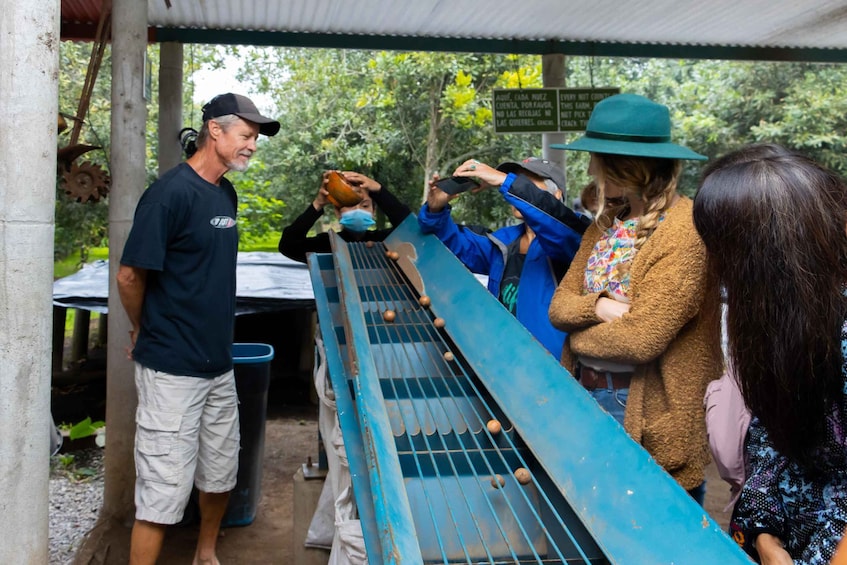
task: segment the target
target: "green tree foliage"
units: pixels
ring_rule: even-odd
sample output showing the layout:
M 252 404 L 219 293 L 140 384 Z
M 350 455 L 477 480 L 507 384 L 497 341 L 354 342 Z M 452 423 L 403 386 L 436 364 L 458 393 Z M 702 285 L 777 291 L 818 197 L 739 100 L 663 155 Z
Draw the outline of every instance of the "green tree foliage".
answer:
M 279 234 L 284 209 L 286 205 L 283 201 L 268 195 L 270 191 L 270 181 L 260 181 L 255 179 L 263 175 L 258 175 L 257 170 L 266 168 L 264 162 L 252 163 L 248 173 L 232 179 L 236 185 L 239 192 L 238 211 L 238 223 L 240 244 L 250 244 L 260 242 Z
M 110 46 L 106 46 L 99 71 L 94 78 L 94 86 L 86 109 L 79 106 L 94 44 L 90 42 L 73 42 L 65 41 L 60 44 L 59 111 L 65 118 L 69 128 L 58 136 L 58 149 L 69 146 L 71 142 L 71 132 L 76 122 L 80 124 L 78 144 L 92 145 L 100 148 L 87 152 L 73 161 L 78 164 L 87 161 L 94 163 L 110 175 L 111 133 L 111 53 Z M 55 219 L 55 256 L 58 261 L 78 252 L 81 263 L 86 262 L 90 248 L 108 245 L 108 196 L 98 201 L 78 202 L 67 195 L 62 189 L 61 177 L 57 174 L 56 214 Z M 157 99 L 158 84 L 152 80 L 153 91 L 148 102 L 148 116 L 146 130 L 146 142 L 147 150 L 145 159 L 148 183 L 156 178 L 158 142 L 157 131 L 158 107 L 149 101 Z M 158 68 L 158 48 L 148 48 L 149 70 Z M 85 110 L 84 116 L 80 115 L 80 109 Z
M 490 89 L 511 77 L 508 71 L 519 69 L 521 61 L 534 67 L 538 58 L 460 54 L 291 49 L 242 50 L 240 56 L 250 58 L 239 78 L 272 97 L 277 105 L 283 132 L 265 145 L 256 157 L 267 163 L 266 173 L 274 194 L 288 204 L 285 220 L 289 221 L 313 200 L 324 169 L 356 170 L 382 181 L 413 209 L 418 209 L 431 174 L 448 175 L 460 162 L 472 156 L 492 163 L 540 153 L 540 136 L 496 136 L 491 129 Z M 505 222 L 508 212 L 498 195 L 493 193 L 460 200 L 456 207 L 461 219 L 490 225 Z M 534 71 L 528 72 L 524 86 L 540 86 L 540 79 L 531 85 Z
M 426 183 L 433 173 L 444 175 L 469 156 L 492 164 L 540 153 L 541 135 L 494 135 L 490 102 L 492 88 L 541 88 L 541 57 L 525 56 L 292 49 L 249 50 L 250 63 L 239 78 L 274 97 L 283 125 L 280 141 L 272 140 L 258 158 L 268 160 L 269 186 L 289 206 L 283 217 L 286 223 L 313 199 L 322 171 L 329 168 L 354 169 L 384 181 L 415 210 L 425 195 Z M 636 92 L 671 108 L 674 140 L 712 158 L 749 142 L 774 141 L 799 150 L 843 173 L 847 171 L 842 142 L 845 103 L 836 91 L 846 76 L 843 66 L 815 64 L 575 57 L 566 59 L 568 87 L 618 87 L 624 92 Z M 460 221 L 496 226 L 509 221 L 509 213 L 498 194 L 491 192 L 454 200 L 454 214 Z M 587 181 L 587 153 L 567 152 L 568 195 L 573 198 Z M 695 192 L 703 163 L 686 162 L 679 187 L 690 196 Z
M 806 154 L 843 175 L 847 175 L 847 141 L 844 136 L 847 131 L 847 101 L 842 94 L 845 75 L 843 67 L 831 65 L 795 65 L 792 79 L 785 87 L 776 103 L 772 107 L 772 111 L 751 127 L 752 136 L 757 140 L 771 140 L 796 149 Z
M 775 142 L 803 153 L 847 176 L 847 159 L 843 132 L 847 131 L 847 101 L 837 93 L 847 77 L 847 67 L 835 64 L 619 59 L 572 58 L 568 63 L 568 83 L 595 86 L 619 86 L 622 91 L 643 94 L 671 108 L 674 140 L 712 158 L 749 143 Z M 685 167 L 680 185 L 683 192 L 692 195 L 696 190 L 702 164 L 690 161 Z M 588 180 L 582 162 L 577 167 L 569 155 L 568 169 L 569 179 Z
M 55 255 L 58 260 L 78 252 L 83 263 L 91 247 L 103 245 L 107 237 L 107 212 L 106 201 L 79 203 L 67 195 L 61 188 L 60 178 L 57 173 L 56 213 L 55 222 Z M 59 134 L 58 145 L 60 149 L 69 145 L 76 119 L 93 43 L 66 42 L 60 44 L 59 107 L 59 111 L 65 118 L 68 129 Z M 89 161 L 98 165 L 108 172 L 110 113 L 109 51 L 107 48 L 98 79 L 95 84 L 86 116 L 81 125 L 78 143 L 103 147 L 84 154 L 76 159 L 75 164 Z
M 58 261 L 78 253 L 82 264 L 87 261 L 90 248 L 108 245 L 108 196 L 99 202 L 77 202 L 62 191 L 61 178 L 57 175 L 55 230 L 55 256 Z M 111 105 L 110 47 L 107 45 L 99 72 L 94 79 L 94 88 L 80 129 L 79 144 L 94 145 L 101 147 L 76 158 L 75 163 L 90 161 L 109 173 Z M 59 112 L 64 115 L 69 127 L 59 135 L 58 145 L 60 149 L 70 144 L 71 132 L 79 110 L 80 100 L 94 44 L 89 42 L 62 42 L 60 46 Z M 147 184 L 152 183 L 158 175 L 158 106 L 155 102 L 158 98 L 158 47 L 152 45 L 147 52 L 152 90 L 148 101 L 147 114 L 145 167 L 147 172 Z M 188 78 L 183 101 L 187 127 L 199 127 L 201 111 L 199 104 L 193 104 L 192 73 L 203 68 L 214 68 L 221 60 L 220 51 L 213 46 L 186 46 L 184 74 Z M 270 227 L 264 215 L 271 214 L 272 221 L 277 221 L 283 203 L 260 198 L 253 198 L 249 191 L 253 184 L 248 182 L 246 196 L 241 197 L 245 217 L 257 219 L 256 225 L 246 220 L 240 230 L 246 243 L 253 242 L 268 234 Z
M 463 160 L 473 157 L 492 164 L 541 154 L 541 135 L 494 135 L 491 102 L 493 88 L 541 88 L 541 57 L 521 55 L 401 52 L 276 48 L 248 48 L 189 45 L 185 47 L 185 125 L 199 128 L 201 104 L 193 103 L 193 72 L 222 66 L 227 55 L 241 58 L 243 92 L 257 92 L 270 98 L 283 127 L 276 137 L 263 140 L 248 173 L 231 175 L 240 197 L 240 231 L 245 244 L 271 237 L 309 205 L 318 189 L 322 172 L 328 169 L 357 170 L 386 184 L 415 211 L 422 201 L 432 174 L 447 175 Z M 774 141 L 801 151 L 842 174 L 847 174 L 844 133 L 847 125 L 847 100 L 838 94 L 847 74 L 843 66 L 830 64 L 663 60 L 653 59 L 574 57 L 566 59 L 568 87 L 615 87 L 647 96 L 671 108 L 674 140 L 712 158 L 750 142 Z M 98 204 L 78 204 L 57 193 L 57 255 L 61 256 L 106 242 L 106 200 Z M 110 106 L 108 48 L 79 142 L 104 147 L 83 157 L 108 169 Z M 61 49 L 60 111 L 73 115 L 76 111 L 92 45 L 64 42 Z M 460 221 L 496 227 L 510 221 L 509 211 L 495 190 L 475 195 L 465 195 L 454 201 L 454 216 Z M 148 109 L 147 169 L 149 182 L 156 177 L 157 136 L 156 132 L 158 48 L 150 47 L 153 92 Z M 587 154 L 567 151 L 568 196 L 575 197 L 587 179 Z M 695 192 L 702 164 L 693 162 L 686 164 L 680 189 L 691 195 Z M 67 133 L 59 137 L 59 147 L 67 143 Z
M 462 162 L 473 157 L 493 165 L 506 160 L 513 160 L 540 153 L 541 136 L 495 135 L 492 128 L 491 92 L 494 87 L 505 87 L 514 72 L 528 77 L 523 87 L 541 87 L 540 77 L 534 71 L 540 60 L 536 57 L 438 53 L 404 53 L 380 52 L 375 55 L 370 64 L 372 83 L 368 98 L 382 103 L 390 118 L 387 124 L 392 141 L 399 144 L 390 154 L 408 154 L 414 168 L 411 175 L 405 175 L 412 196 L 417 195 L 414 208 L 425 198 L 428 181 L 433 174 L 448 175 Z M 454 201 L 455 215 L 461 221 L 490 225 L 502 224 L 511 216 L 499 195 L 492 191 L 481 195 L 464 197 Z M 531 69 L 520 71 L 521 61 Z M 400 132 L 399 138 L 392 129 Z

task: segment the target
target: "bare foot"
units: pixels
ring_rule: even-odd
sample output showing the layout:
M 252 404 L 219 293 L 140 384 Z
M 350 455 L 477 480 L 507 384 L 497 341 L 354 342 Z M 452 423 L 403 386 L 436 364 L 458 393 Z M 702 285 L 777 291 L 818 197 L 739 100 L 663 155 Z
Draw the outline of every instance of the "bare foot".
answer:
M 192 565 L 220 565 L 220 563 L 216 557 L 214 557 L 207 559 L 200 559 L 195 555 Z

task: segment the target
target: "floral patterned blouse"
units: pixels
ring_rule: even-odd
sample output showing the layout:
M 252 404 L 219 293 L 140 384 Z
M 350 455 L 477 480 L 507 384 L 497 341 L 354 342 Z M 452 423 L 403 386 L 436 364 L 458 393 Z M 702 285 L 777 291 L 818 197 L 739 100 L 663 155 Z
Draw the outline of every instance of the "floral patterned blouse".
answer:
M 588 259 L 584 277 L 584 294 L 590 294 L 599 293 L 605 290 L 616 299 L 624 299 L 628 298 L 630 283 L 630 271 L 629 267 L 636 253 L 635 244 L 638 218 L 623 220 L 615 218 L 612 226 L 603 232 L 601 238 L 597 241 L 591 254 Z
M 847 367 L 845 367 L 845 384 L 840 406 L 833 410 L 826 427 L 826 438 L 815 456 L 825 471 L 818 477 L 808 477 L 798 465 L 789 461 L 773 449 L 766 432 L 756 418 L 751 422 L 746 443 L 749 477 L 742 490 L 740 499 L 733 514 L 730 531 L 734 539 L 748 552 L 755 555 L 751 542 L 760 533 L 770 533 L 780 538 L 797 565 L 825 565 L 832 559 L 838 543 L 845 534 L 847 523 L 847 425 L 839 414 L 847 414 Z M 847 360 L 847 323 L 842 330 L 842 355 Z

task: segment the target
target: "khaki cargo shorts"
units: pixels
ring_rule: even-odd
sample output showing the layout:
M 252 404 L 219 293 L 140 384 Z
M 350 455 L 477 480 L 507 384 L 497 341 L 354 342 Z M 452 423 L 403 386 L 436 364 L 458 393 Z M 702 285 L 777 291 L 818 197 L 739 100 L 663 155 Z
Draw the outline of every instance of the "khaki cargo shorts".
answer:
M 233 370 L 213 379 L 172 375 L 147 368 L 135 363 L 135 378 L 139 401 L 136 414 L 135 463 L 137 476 L 135 490 L 136 519 L 161 524 L 174 524 L 181 520 L 193 486 L 206 493 L 230 492 L 236 485 L 240 436 L 239 431 L 238 403 Z

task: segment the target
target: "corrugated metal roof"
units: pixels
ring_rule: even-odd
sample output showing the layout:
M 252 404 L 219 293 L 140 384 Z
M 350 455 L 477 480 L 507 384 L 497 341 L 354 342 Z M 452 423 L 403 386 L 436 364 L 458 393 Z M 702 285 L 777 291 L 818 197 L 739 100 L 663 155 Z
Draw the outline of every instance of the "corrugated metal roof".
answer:
M 99 17 L 101 1 L 97 0 L 61 0 L 61 17 L 63 21 L 80 22 L 97 22 Z
M 697 56 L 735 52 L 735 57 L 767 54 L 763 58 L 847 60 L 847 2 L 836 0 L 713 0 L 707 2 L 686 0 L 521 0 L 303 0 L 148 0 L 148 19 L 155 40 L 219 43 L 330 45 L 336 46 L 528 52 L 587 51 L 603 54 L 647 54 Z M 63 31 L 65 22 L 94 22 L 101 0 L 62 0 Z

